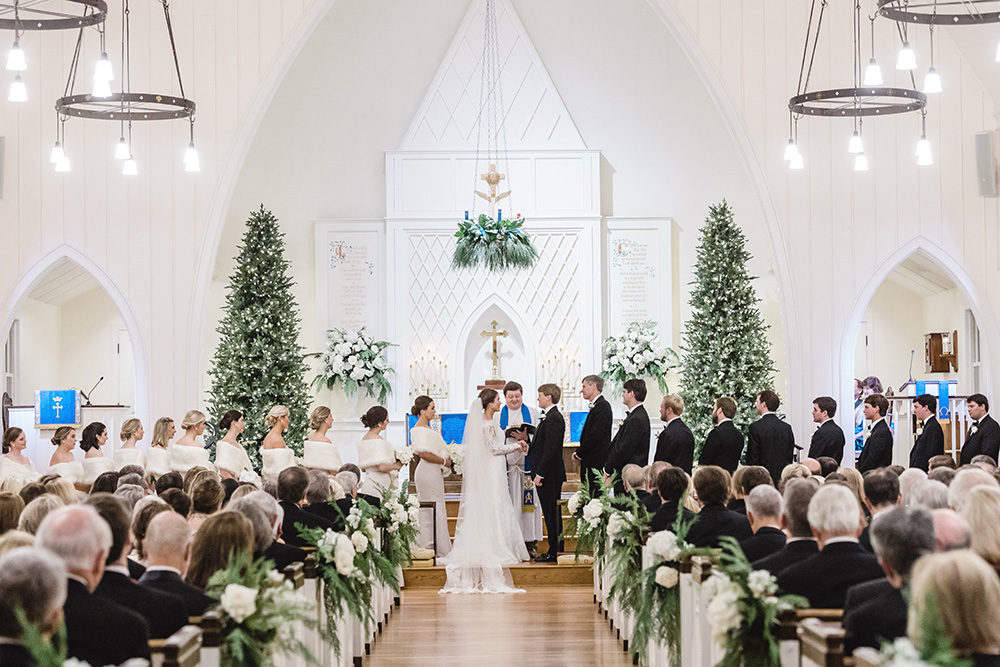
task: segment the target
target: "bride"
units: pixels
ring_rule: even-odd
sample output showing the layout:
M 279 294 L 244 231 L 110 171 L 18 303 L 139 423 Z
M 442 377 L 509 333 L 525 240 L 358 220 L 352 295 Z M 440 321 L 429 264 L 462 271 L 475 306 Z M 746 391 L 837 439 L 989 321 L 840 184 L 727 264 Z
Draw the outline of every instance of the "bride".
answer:
M 465 452 L 462 493 L 455 541 L 451 553 L 437 560 L 446 565 L 447 581 L 440 593 L 520 593 L 525 591 L 514 588 L 508 567 L 529 559 L 519 523 L 510 502 L 506 471 L 506 454 L 527 447 L 519 443 L 505 444 L 503 433 L 493 421 L 493 416 L 500 408 L 499 394 L 493 389 L 484 389 L 473 403 L 467 418 L 463 440 Z

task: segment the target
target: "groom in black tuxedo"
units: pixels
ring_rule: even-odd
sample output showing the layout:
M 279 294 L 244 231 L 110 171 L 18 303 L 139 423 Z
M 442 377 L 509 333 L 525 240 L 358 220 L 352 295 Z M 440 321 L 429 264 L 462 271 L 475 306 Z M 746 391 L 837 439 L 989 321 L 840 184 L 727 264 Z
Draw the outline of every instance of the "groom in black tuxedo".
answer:
M 561 397 L 561 390 L 556 384 L 543 384 L 538 389 L 538 404 L 543 413 L 529 450 L 535 473 L 534 481 L 541 506 L 546 527 L 548 546 L 548 553 L 537 557 L 536 562 L 556 562 L 559 551 L 563 550 L 564 545 L 560 537 L 562 530 L 561 509 L 559 503 L 563 483 L 566 479 L 566 475 L 562 452 L 565 433 L 565 421 L 556 405 Z

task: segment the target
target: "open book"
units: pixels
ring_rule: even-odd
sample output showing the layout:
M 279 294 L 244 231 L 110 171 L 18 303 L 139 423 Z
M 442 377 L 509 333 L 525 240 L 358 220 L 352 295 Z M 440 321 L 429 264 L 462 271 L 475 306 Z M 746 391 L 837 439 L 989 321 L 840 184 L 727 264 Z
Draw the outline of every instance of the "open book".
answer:
M 531 442 L 531 437 L 535 434 L 536 430 L 535 426 L 529 423 L 523 423 L 517 426 L 512 426 L 506 429 L 505 434 L 507 438 L 514 438 L 514 432 L 523 432 L 528 435 L 527 442 Z

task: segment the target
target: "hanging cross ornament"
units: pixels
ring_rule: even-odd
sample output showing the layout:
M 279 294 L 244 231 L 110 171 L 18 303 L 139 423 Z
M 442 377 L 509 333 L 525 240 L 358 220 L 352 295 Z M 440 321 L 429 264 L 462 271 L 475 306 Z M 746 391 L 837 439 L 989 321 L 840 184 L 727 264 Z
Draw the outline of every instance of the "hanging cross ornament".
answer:
M 481 336 L 485 338 L 492 338 L 492 374 L 491 381 L 497 381 L 501 380 L 498 374 L 498 338 L 502 337 L 506 338 L 509 334 L 506 330 L 498 331 L 498 321 L 494 320 L 491 323 L 491 330 L 485 330 L 481 332 Z
M 474 193 L 490 203 L 490 217 L 496 219 L 497 204 L 502 200 L 510 196 L 510 190 L 503 193 L 497 193 L 497 189 L 500 182 L 506 178 L 505 174 L 497 172 L 495 164 L 490 164 L 488 173 L 480 175 L 481 180 L 485 181 L 489 186 L 490 191 L 488 195 L 477 190 Z

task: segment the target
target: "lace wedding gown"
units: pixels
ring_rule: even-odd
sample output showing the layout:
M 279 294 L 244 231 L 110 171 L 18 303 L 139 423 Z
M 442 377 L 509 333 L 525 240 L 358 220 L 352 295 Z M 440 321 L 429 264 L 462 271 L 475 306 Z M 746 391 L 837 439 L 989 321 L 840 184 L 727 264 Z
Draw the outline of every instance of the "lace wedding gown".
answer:
M 521 530 L 510 501 L 507 479 L 505 455 L 517 449 L 517 443 L 506 444 L 502 431 L 491 421 L 486 420 L 478 399 L 467 417 L 464 439 L 465 453 L 462 495 L 454 545 L 450 554 L 437 560 L 446 565 L 447 582 L 440 593 L 523 593 L 523 589 L 514 588 L 508 567 L 529 559 Z

